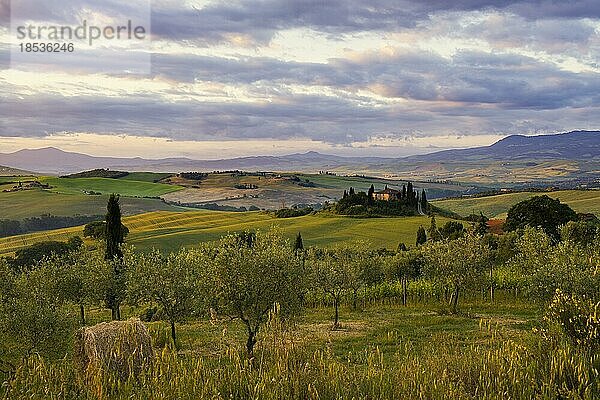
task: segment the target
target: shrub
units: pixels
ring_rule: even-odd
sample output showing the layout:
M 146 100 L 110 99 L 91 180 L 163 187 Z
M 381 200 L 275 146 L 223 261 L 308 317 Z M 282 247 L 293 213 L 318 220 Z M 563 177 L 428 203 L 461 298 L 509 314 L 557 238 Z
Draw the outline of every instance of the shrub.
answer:
M 600 349 L 600 317 L 598 313 L 600 302 L 596 303 L 589 299 L 573 295 L 568 295 L 557 289 L 553 299 L 549 306 L 546 319 L 552 323 L 556 323 L 560 327 L 562 332 L 576 345 L 595 350 Z
M 542 228 L 548 236 L 550 236 L 556 243 L 560 238 L 558 227 L 568 222 L 577 220 L 577 214 L 566 204 L 561 203 L 558 199 L 553 199 L 545 195 L 542 196 L 536 196 L 516 204 L 509 209 L 504 228 L 507 231 L 525 228 L 526 226 Z
M 313 212 L 313 208 L 309 207 L 305 207 L 307 208 L 300 208 L 302 209 L 294 208 L 286 208 L 280 209 L 276 211 L 274 213 L 277 218 L 289 218 L 302 216 L 307 215 Z

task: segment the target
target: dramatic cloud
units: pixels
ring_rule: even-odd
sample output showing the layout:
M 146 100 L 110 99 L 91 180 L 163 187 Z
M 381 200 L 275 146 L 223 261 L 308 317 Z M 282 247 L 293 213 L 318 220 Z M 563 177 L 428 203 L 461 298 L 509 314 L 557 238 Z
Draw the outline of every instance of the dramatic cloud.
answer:
M 336 34 L 341 34 L 376 30 L 385 31 L 393 31 L 403 28 L 411 28 L 439 13 L 454 12 L 489 11 L 503 11 L 532 20 L 552 18 L 566 19 L 589 18 L 598 18 L 600 14 L 600 6 L 597 1 L 585 0 L 562 2 L 547 0 L 530 1 L 526 0 L 517 1 L 475 0 L 452 1 L 442 0 L 425 1 L 417 0 L 374 0 L 367 2 L 359 0 L 245 0 L 216 2 L 200 7 L 183 8 L 175 7 L 171 2 L 158 3 L 153 10 L 153 31 L 155 35 L 172 39 L 195 39 L 201 42 L 226 41 L 233 36 L 246 35 L 258 42 L 267 42 L 277 31 L 301 27 Z
M 78 24 L 83 17 L 104 24 L 151 18 L 151 68 L 144 74 L 135 74 L 134 61 L 147 62 L 148 51 L 131 50 L 126 43 L 110 43 L 91 49 L 78 49 L 65 63 L 64 55 L 39 54 L 26 62 L 10 62 L 11 34 L 7 27 L 10 13 L 8 0 L 0 0 L 0 137 L 42 138 L 56 133 L 82 132 L 100 135 L 127 135 L 183 141 L 294 141 L 295 145 L 352 146 L 376 154 L 381 146 L 399 146 L 411 139 L 414 146 L 435 147 L 435 137 L 440 137 L 441 148 L 477 143 L 477 139 L 459 141 L 465 137 L 481 137 L 480 144 L 505 134 L 547 132 L 599 128 L 600 80 L 600 3 L 593 1 L 558 2 L 549 0 L 461 1 L 375 0 L 246 0 L 240 1 L 156 0 L 148 10 L 140 0 L 130 2 L 56 1 L 20 0 L 18 14 L 40 24 Z M 124 61 L 132 68 L 123 68 Z

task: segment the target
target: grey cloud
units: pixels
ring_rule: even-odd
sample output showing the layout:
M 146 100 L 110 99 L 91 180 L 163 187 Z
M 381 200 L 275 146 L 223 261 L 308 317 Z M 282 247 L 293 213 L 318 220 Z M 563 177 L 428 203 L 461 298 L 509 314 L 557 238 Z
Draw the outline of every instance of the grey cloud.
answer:
M 443 101 L 494 104 L 501 108 L 548 109 L 591 106 L 597 103 L 600 98 L 600 75 L 593 73 L 575 73 L 562 70 L 557 66 L 520 55 L 512 54 L 461 51 L 450 60 L 432 53 L 401 53 L 391 57 L 367 57 L 360 61 L 342 60 L 333 60 L 328 64 L 289 62 L 267 58 L 256 58 L 236 60 L 220 58 L 191 56 L 155 56 L 153 65 L 155 74 L 183 81 L 214 81 L 230 84 L 259 84 L 276 89 L 283 84 L 315 85 L 344 90 L 348 93 L 353 93 L 358 89 L 374 90 L 380 95 L 391 98 L 404 98 L 427 101 Z
M 273 103 L 247 104 L 232 98 L 230 102 L 188 101 L 166 101 L 157 93 L 133 95 L 124 92 L 121 97 L 85 96 L 86 88 L 75 88 L 71 98 L 49 93 L 17 97 L 18 89 L 0 81 L 3 99 L 0 103 L 0 136 L 33 136 L 65 131 L 135 134 L 147 136 L 164 136 L 176 139 L 222 139 L 306 137 L 338 144 L 367 140 L 370 136 L 397 136 L 398 132 L 453 133 L 512 133 L 534 129 L 560 130 L 597 128 L 600 123 L 600 74 L 567 72 L 552 64 L 515 54 L 462 51 L 448 59 L 428 52 L 401 53 L 391 56 L 374 53 L 359 60 L 333 59 L 326 64 L 283 61 L 264 57 L 246 57 L 237 60 L 189 55 L 153 55 L 153 75 L 181 82 L 204 81 L 246 86 L 253 94 L 269 96 Z M 153 34 L 175 40 L 187 40 L 208 45 L 217 41 L 228 41 L 228 34 L 246 34 L 258 43 L 267 43 L 278 30 L 302 26 L 335 35 L 370 30 L 394 30 L 412 27 L 436 13 L 485 9 L 503 10 L 521 15 L 498 27 L 478 25 L 459 33 L 489 39 L 492 43 L 503 41 L 544 49 L 556 46 L 556 51 L 577 55 L 595 33 L 591 28 L 572 18 L 599 17 L 598 6 L 586 1 L 573 2 L 567 11 L 564 4 L 542 1 L 393 1 L 375 0 L 368 3 L 356 0 L 308 1 L 265 0 L 261 1 L 221 2 L 199 10 L 158 6 L 153 9 Z M 338 97 L 300 95 L 286 88 L 288 84 L 313 85 L 343 91 Z M 389 99 L 404 98 L 418 101 L 405 105 L 376 104 L 356 94 L 361 90 L 372 90 Z M 108 60 L 108 52 L 98 57 L 82 57 L 79 68 L 93 67 L 99 60 Z M 136 11 L 117 1 L 105 3 L 122 15 Z M 62 11 L 50 10 L 50 17 L 59 20 L 68 18 Z M 88 3 L 67 0 L 65 9 Z M 585 16 L 581 4 L 588 4 L 588 12 Z M 6 51 L 0 48 L 0 60 L 6 57 Z M 171 92 L 178 93 L 178 85 L 172 85 Z
M 78 24 L 82 22 L 79 17 L 83 11 L 88 12 L 89 11 L 101 13 L 120 21 L 135 20 L 143 20 L 150 19 L 150 11 L 151 9 L 149 0 L 134 0 L 125 2 L 121 1 L 109 0 L 100 2 L 92 0 L 48 0 L 44 1 L 36 0 L 15 0 L 11 6 L 12 16 L 27 20 L 42 21 L 58 24 Z
M 245 35 L 256 44 L 267 44 L 278 30 L 302 27 L 309 28 L 334 36 L 366 31 L 396 31 L 406 28 L 412 28 L 438 14 L 482 10 L 496 10 L 509 12 L 530 20 L 600 18 L 600 3 L 594 0 L 576 0 L 568 2 L 558 2 L 550 0 L 459 0 L 455 1 L 439 0 L 372 0 L 368 2 L 361 0 L 234 0 L 214 2 L 202 8 L 183 6 L 179 3 L 154 1 L 151 8 L 152 32 L 154 37 L 177 41 L 188 41 L 200 46 L 231 41 L 231 35 Z M 78 16 L 83 9 L 98 10 L 119 20 L 145 18 L 151 1 L 139 0 L 132 2 L 113 1 L 71 0 L 58 1 L 20 0 L 18 4 L 18 14 L 55 23 L 79 23 Z M 577 36 L 588 34 L 580 29 L 561 29 L 557 40 L 582 40 Z M 0 19 L 8 15 L 8 0 L 0 0 Z M 555 30 L 551 26 L 540 31 L 540 35 L 554 37 Z
M 413 26 L 419 18 L 418 11 L 411 3 L 406 1 L 396 2 L 377 0 L 366 3 L 355 0 L 330 0 L 326 1 L 306 0 L 274 0 L 252 1 L 244 1 L 216 3 L 200 9 L 162 9 L 157 7 L 153 9 L 153 34 L 171 39 L 196 39 L 207 42 L 225 40 L 228 34 L 248 34 L 258 42 L 267 42 L 277 30 L 299 27 L 307 27 L 333 33 L 341 33 L 365 30 L 384 29 L 401 26 Z
M 10 0 L 0 0 L 0 25 L 3 26 L 8 26 L 10 22 L 10 7 L 11 3 Z
M 501 108 L 554 109 L 565 107 L 587 107 L 595 105 L 600 99 L 600 75 L 595 73 L 577 73 L 561 70 L 556 66 L 523 56 L 485 53 L 481 52 L 459 52 L 456 56 L 449 60 L 436 55 L 429 55 L 429 62 L 426 54 L 402 54 L 373 63 L 367 61 L 363 63 L 346 62 L 344 68 L 351 71 L 364 71 L 365 80 L 354 84 L 362 86 L 378 84 L 380 94 L 389 97 L 400 97 L 420 100 L 494 104 Z
M 81 96 L 65 97 L 47 94 L 39 96 L 6 96 L 0 104 L 0 115 L 4 116 L 0 129 L 0 136 L 37 136 L 66 131 L 114 134 L 128 134 L 155 137 L 167 137 L 176 140 L 208 140 L 304 137 L 336 144 L 365 141 L 374 136 L 400 137 L 407 132 L 423 132 L 425 136 L 449 133 L 463 134 L 500 133 L 516 133 L 525 128 L 542 127 L 557 130 L 576 128 L 594 128 L 600 124 L 600 115 L 596 106 L 579 109 L 567 107 L 557 112 L 552 110 L 507 108 L 501 109 L 482 107 L 480 103 L 457 105 L 433 103 L 407 107 L 401 106 L 367 107 L 342 99 L 323 96 L 294 96 L 282 98 L 269 104 L 254 104 L 219 102 L 159 102 L 152 95 L 124 98 Z M 467 92 L 459 95 L 467 98 Z
M 326 1 L 312 0 L 240 0 L 214 3 L 201 9 L 176 9 L 158 6 L 153 8 L 153 33 L 158 37 L 164 37 L 174 40 L 195 40 L 201 43 L 211 43 L 217 41 L 227 41 L 227 34 L 248 34 L 258 43 L 268 42 L 276 31 L 289 28 L 306 27 L 334 35 L 365 31 L 381 30 L 394 31 L 403 28 L 411 28 L 439 13 L 484 10 L 498 10 L 514 13 L 528 19 L 563 19 L 600 18 L 600 3 L 594 0 L 578 0 L 567 2 L 559 2 L 547 0 L 506 0 L 502 1 L 482 0 L 460 0 L 456 1 L 438 0 L 429 1 L 413 0 L 374 0 L 367 2 L 359 0 L 330 0 Z
M 360 0 L 233 0 L 214 2 L 202 8 L 185 7 L 175 2 L 152 2 L 152 31 L 154 36 L 174 40 L 187 40 L 206 45 L 216 42 L 229 40 L 228 36 L 232 34 L 248 35 L 257 43 L 267 43 L 278 30 L 300 27 L 312 28 L 333 35 L 376 30 L 393 31 L 405 28 L 411 28 L 439 13 L 484 10 L 498 10 L 510 12 L 531 20 L 595 18 L 600 17 L 600 4 L 595 0 L 579 0 L 560 2 L 549 0 L 459 0 L 455 1 L 439 0 L 372 0 L 368 2 Z M 55 23 L 79 23 L 78 16 L 83 9 L 99 10 L 117 19 L 144 18 L 151 1 L 140 0 L 132 2 L 113 1 L 71 0 L 57 1 L 21 0 L 17 4 L 18 14 L 34 19 L 46 20 Z M 8 15 L 9 0 L 0 0 L 0 19 Z
M 552 0 L 543 0 L 525 1 L 516 2 L 509 7 L 510 10 L 529 19 L 560 18 L 596 18 L 600 17 L 600 3 L 595 0 L 558 1 Z
M 291 83 L 300 82 L 304 84 L 337 85 L 351 84 L 354 80 L 347 71 L 339 71 L 325 64 L 314 63 L 288 62 L 266 57 L 251 57 L 236 59 L 203 56 L 153 54 L 152 59 L 152 68 L 155 75 L 163 76 L 185 82 L 193 82 L 194 80 L 213 81 L 228 83 L 244 83 L 249 84 L 264 81 L 270 82 L 277 81 L 287 81 Z
M 270 104 L 216 103 L 181 102 L 177 103 L 157 103 L 151 96 L 124 99 L 95 97 L 63 97 L 56 94 L 21 98 L 13 97 L 5 99 L 0 106 L 0 114 L 5 116 L 0 136 L 38 136 L 47 133 L 67 131 L 88 132 L 86 131 L 134 134 L 145 136 L 165 136 L 180 140 L 187 139 L 246 138 L 284 138 L 292 136 L 310 137 L 335 143 L 347 141 L 348 131 L 369 132 L 374 129 L 382 130 L 397 118 L 389 110 L 361 109 L 344 100 L 314 96 L 296 96 L 284 102 Z M 365 138 L 363 133 L 356 138 Z
M 592 46 L 598 39 L 598 33 L 592 26 L 581 20 L 561 19 L 550 19 L 535 21 L 529 21 L 521 17 L 517 17 L 505 14 L 501 14 L 469 25 L 461 30 L 447 33 L 450 35 L 464 37 L 477 37 L 485 40 L 492 46 L 496 48 L 525 48 L 537 51 L 542 51 L 552 54 L 570 55 L 577 58 L 582 58 L 588 53 L 593 51 Z

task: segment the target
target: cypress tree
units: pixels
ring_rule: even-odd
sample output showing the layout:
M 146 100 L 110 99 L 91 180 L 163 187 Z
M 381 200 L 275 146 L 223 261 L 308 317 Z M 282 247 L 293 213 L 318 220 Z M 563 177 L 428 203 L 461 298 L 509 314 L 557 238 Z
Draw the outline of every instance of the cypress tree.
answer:
M 303 240 L 300 232 L 299 232 L 296 237 L 294 248 L 295 252 L 298 252 L 303 250 L 304 248 L 303 244 Z
M 478 236 L 485 236 L 489 231 L 489 227 L 487 223 L 488 222 L 488 218 L 483 215 L 484 214 L 480 212 L 480 216 L 474 229 L 474 233 Z
M 407 201 L 408 205 L 416 207 L 416 196 L 412 182 L 408 182 L 407 185 Z
M 432 215 L 431 219 L 430 228 L 429 226 L 428 233 L 429 237 L 432 241 L 436 241 L 441 239 L 441 236 L 437 227 L 436 218 L 435 220 L 435 215 Z
M 368 192 L 368 201 L 371 203 L 374 199 L 374 191 L 375 193 L 374 185 L 372 184 L 369 189 Z
M 426 213 L 428 208 L 428 203 L 425 190 L 426 189 L 422 189 L 420 201 L 421 201 L 421 208 L 424 213 Z
M 106 219 L 106 244 L 105 259 L 112 264 L 112 275 L 105 296 L 105 303 L 111 310 L 113 320 L 120 320 L 120 304 L 125 291 L 125 284 L 123 262 L 123 255 L 120 246 L 124 241 L 119 201 L 119 197 L 112 193 L 108 201 Z
M 353 187 L 350 187 L 349 191 L 349 195 L 354 195 L 355 193 L 355 191 Z
M 423 244 L 426 243 L 427 239 L 427 235 L 423 226 L 420 226 L 418 230 L 417 229 L 416 241 L 416 245 L 418 246 Z
M 122 259 L 123 255 L 119 246 L 124 242 L 119 201 L 119 197 L 112 193 L 108 201 L 106 219 L 106 245 L 105 260 L 114 260 L 115 258 Z

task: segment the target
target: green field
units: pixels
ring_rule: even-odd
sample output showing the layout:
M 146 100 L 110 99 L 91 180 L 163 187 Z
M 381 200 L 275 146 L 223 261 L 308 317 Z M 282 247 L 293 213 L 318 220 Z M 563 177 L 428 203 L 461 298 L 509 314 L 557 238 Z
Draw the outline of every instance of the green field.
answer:
M 307 179 L 322 187 L 339 189 L 343 191 L 351 186 L 360 191 L 367 191 L 372 184 L 379 190 L 386 186 L 395 187 L 400 187 L 408 182 L 406 180 L 371 177 L 349 176 L 338 176 L 323 174 L 295 174 L 302 179 Z M 439 191 L 444 192 L 460 192 L 468 189 L 471 186 L 463 185 L 453 185 L 441 183 L 412 181 L 416 187 L 424 187 L 432 193 Z
M 265 230 L 277 225 L 291 239 L 300 231 L 307 245 L 330 246 L 359 239 L 371 242 L 374 246 L 395 249 L 401 241 L 409 245 L 414 244 L 416 231 L 420 225 L 429 226 L 429 217 L 381 218 L 354 218 L 324 214 L 310 215 L 294 218 L 278 219 L 264 212 L 235 213 L 214 211 L 184 211 L 155 199 L 123 197 L 121 201 L 125 223 L 131 232 L 126 242 L 144 250 L 154 248 L 171 251 L 184 246 L 190 246 L 203 241 L 215 240 L 230 232 L 260 229 Z M 102 215 L 105 211 L 107 196 L 90 196 L 79 194 L 54 193 L 43 190 L 33 190 L 10 193 L 2 193 L 0 197 L 0 213 L 6 218 L 18 219 L 47 213 L 55 215 Z M 434 202 L 436 206 L 464 215 L 481 212 L 490 217 L 504 218 L 507 210 L 514 204 L 539 193 L 514 193 L 487 197 L 443 200 Z M 0 239 L 0 254 L 8 254 L 39 241 L 50 240 L 64 240 L 76 235 L 81 235 L 82 226 L 51 231 L 39 232 Z M 578 212 L 591 212 L 600 214 L 600 191 L 563 191 L 546 193 L 569 204 Z M 438 217 L 438 226 L 444 224 L 446 219 Z
M 31 176 L 0 176 L 0 184 L 4 184 L 8 182 L 15 182 L 33 180 L 37 179 L 37 177 Z
M 118 179 L 125 180 L 135 181 L 148 182 L 155 182 L 173 175 L 174 174 L 168 173 L 164 173 L 142 172 L 131 172 L 126 176 Z
M 20 219 L 47 214 L 59 216 L 88 215 L 105 215 L 108 195 L 99 195 L 69 194 L 55 193 L 45 190 L 36 189 L 32 190 L 4 193 L 0 193 L 0 219 Z M 181 208 L 171 206 L 157 199 L 126 197 L 121 197 L 120 202 L 123 215 L 132 215 L 146 212 L 163 210 L 174 211 L 181 210 Z
M 215 240 L 228 233 L 259 229 L 266 230 L 274 226 L 280 227 L 286 236 L 292 240 L 299 231 L 302 235 L 306 246 L 314 245 L 329 247 L 354 240 L 365 240 L 377 247 L 384 247 L 395 250 L 401 241 L 409 245 L 414 245 L 417 230 L 420 225 L 429 226 L 429 219 L 425 217 L 385 218 L 354 218 L 325 215 L 310 215 L 294 218 L 278 219 L 261 212 L 234 213 L 210 211 L 169 212 L 163 211 L 142 214 L 124 218 L 124 224 L 131 230 L 126 242 L 142 250 L 156 248 L 166 251 L 172 251 L 184 246 L 191 246 L 199 242 Z M 82 226 L 49 231 L 39 232 L 0 239 L 0 255 L 12 253 L 20 248 L 45 240 L 66 240 L 70 237 L 82 234 Z M 440 217 L 437 224 L 444 224 L 446 219 Z
M 79 194 L 91 191 L 107 194 L 116 193 L 122 196 L 139 197 L 156 197 L 182 189 L 181 187 L 174 185 L 158 184 L 150 182 L 128 180 L 122 179 L 96 178 L 76 178 L 78 179 L 66 178 L 44 177 L 39 180 L 48 184 L 52 187 L 49 191 L 65 194 Z
M 600 216 L 600 190 L 565 190 L 567 191 L 543 192 L 531 192 L 511 193 L 485 197 L 471 198 L 461 198 L 435 201 L 431 202 L 436 206 L 456 213 L 465 216 L 473 213 L 477 214 L 481 212 L 489 218 L 497 218 L 504 219 L 508 210 L 512 205 L 537 195 L 547 195 L 569 205 L 577 212 L 592 213 Z
M 47 214 L 59 216 L 88 215 L 103 215 L 106 211 L 106 204 L 110 193 L 117 193 L 121 195 L 120 203 L 124 215 L 132 215 L 146 212 L 163 210 L 170 211 L 178 211 L 183 209 L 169 205 L 158 199 L 149 197 L 156 197 L 182 189 L 180 186 L 173 185 L 157 184 L 151 182 L 97 178 L 84 178 L 78 179 L 47 177 L 28 177 L 24 178 L 0 177 L 0 218 L 5 219 L 20 219 Z M 36 180 L 51 185 L 50 189 L 33 188 L 33 189 L 10 192 L 2 192 L 1 190 L 10 189 L 15 186 L 4 182 Z M 133 176 L 140 179 L 145 177 L 149 179 L 151 175 Z M 92 195 L 86 194 L 92 191 L 102 195 Z
M 162 181 L 187 187 L 183 190 L 166 194 L 163 198 L 169 202 L 185 204 L 204 204 L 213 203 L 222 206 L 250 209 L 252 206 L 261 209 L 274 210 L 295 205 L 321 205 L 327 202 L 331 203 L 341 197 L 344 191 L 352 187 L 358 191 L 367 191 L 372 184 L 376 190 L 381 190 L 386 186 L 399 189 L 406 184 L 405 180 L 350 176 L 339 176 L 323 174 L 298 174 L 286 173 L 278 174 L 274 173 L 258 174 L 236 173 L 210 173 L 199 181 L 182 180 L 181 176 L 173 176 Z M 475 189 L 472 187 L 432 182 L 413 182 L 418 190 L 425 189 L 429 199 L 455 196 Z

